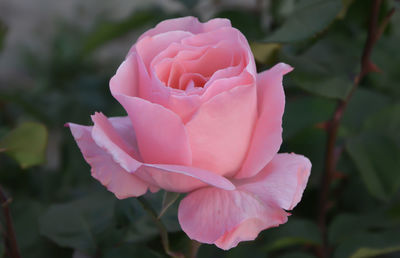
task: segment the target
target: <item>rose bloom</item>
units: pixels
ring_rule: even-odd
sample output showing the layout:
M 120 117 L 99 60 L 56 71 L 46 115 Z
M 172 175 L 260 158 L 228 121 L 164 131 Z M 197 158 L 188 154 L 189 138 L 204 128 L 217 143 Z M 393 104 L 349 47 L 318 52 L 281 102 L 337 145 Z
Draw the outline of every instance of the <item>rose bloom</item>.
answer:
M 69 127 L 86 161 L 90 164 L 92 176 L 98 180 L 120 199 L 141 196 L 149 190 L 155 192 L 161 189 L 188 194 L 179 205 L 178 218 L 183 231 L 191 238 L 203 243 L 214 244 L 223 249 L 230 249 L 242 241 L 255 239 L 260 231 L 286 222 L 289 214 L 285 210 L 292 210 L 300 200 L 310 174 L 311 164 L 307 158 L 298 154 L 277 153 L 282 142 L 282 121 L 285 99 L 282 83 L 283 75 L 293 70 L 288 64 L 280 63 L 268 70 L 257 74 L 254 59 L 246 38 L 225 19 L 214 19 L 202 24 L 194 16 L 163 21 L 143 34 L 132 47 L 110 82 L 111 93 L 127 112 L 128 116 L 108 118 L 100 112 L 92 116 L 93 126 L 85 126 L 69 123 Z

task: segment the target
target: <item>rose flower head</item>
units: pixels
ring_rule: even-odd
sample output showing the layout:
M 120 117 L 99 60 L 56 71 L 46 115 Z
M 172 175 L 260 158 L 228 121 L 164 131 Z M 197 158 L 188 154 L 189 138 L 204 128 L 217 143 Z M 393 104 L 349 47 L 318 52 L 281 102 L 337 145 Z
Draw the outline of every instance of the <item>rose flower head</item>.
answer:
M 110 92 L 126 111 L 127 116 L 108 118 L 100 112 L 92 115 L 93 126 L 85 126 L 69 123 L 69 127 L 85 159 L 91 167 L 91 174 L 119 199 L 141 196 L 148 191 L 155 192 L 161 189 L 188 194 L 179 204 L 178 219 L 183 230 L 190 238 L 200 242 L 214 244 L 223 249 L 235 247 L 239 242 L 255 239 L 260 231 L 285 223 L 289 214 L 285 211 L 294 208 L 300 200 L 310 174 L 311 164 L 307 158 L 298 154 L 277 153 L 282 142 L 282 118 L 284 110 L 285 98 L 282 82 L 283 76 L 293 69 L 288 64 L 280 63 L 261 73 L 257 73 L 254 58 L 246 38 L 225 19 L 214 19 L 202 24 L 194 16 L 175 19 L 165 20 L 143 34 L 132 47 L 110 82 Z

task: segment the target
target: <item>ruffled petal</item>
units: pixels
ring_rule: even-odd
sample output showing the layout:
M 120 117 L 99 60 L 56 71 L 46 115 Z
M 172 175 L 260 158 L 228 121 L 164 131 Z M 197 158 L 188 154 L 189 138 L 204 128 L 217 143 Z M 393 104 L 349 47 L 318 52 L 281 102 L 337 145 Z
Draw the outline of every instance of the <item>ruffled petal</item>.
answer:
M 289 214 L 284 211 L 293 209 L 300 200 L 307 183 L 311 168 L 311 163 L 306 157 L 294 154 L 277 154 L 273 159 L 257 176 L 250 178 L 233 180 L 236 188 L 233 192 L 209 187 L 199 189 L 191 193 L 180 202 L 178 217 L 182 228 L 190 238 L 203 243 L 212 243 L 225 250 L 234 247 L 241 241 L 255 240 L 260 231 L 286 222 Z
M 253 178 L 238 180 L 237 183 L 241 185 L 239 188 L 254 193 L 265 202 L 273 202 L 277 204 L 282 208 L 286 210 L 292 210 L 300 201 L 311 171 L 311 163 L 308 158 L 301 155 L 284 153 L 276 154 L 264 169 Z
M 184 17 L 172 19 L 168 19 L 161 22 L 154 28 L 147 31 L 139 38 L 139 40 L 144 37 L 149 36 L 153 36 L 158 34 L 167 32 L 172 31 L 187 31 L 195 34 L 215 30 L 224 27 L 231 27 L 231 23 L 228 19 L 224 19 L 218 18 L 210 20 L 205 23 L 200 23 L 196 17 L 188 16 Z
M 202 105 L 192 118 L 186 125 L 187 130 L 193 155 L 193 166 L 212 171 L 218 174 L 228 176 L 237 171 L 245 158 L 252 134 L 257 111 L 256 102 L 256 89 L 255 85 L 239 86 L 229 91 L 221 93 Z
M 115 162 L 111 155 L 97 145 L 92 138 L 91 133 L 93 127 L 89 126 L 83 126 L 71 123 L 68 124 L 68 125 L 87 163 L 90 164 L 92 176 L 102 183 L 107 189 L 115 194 L 117 198 L 122 199 L 130 197 L 136 197 L 145 194 L 149 186 L 149 185 L 139 178 L 123 169 L 117 162 Z
M 282 142 L 282 118 L 284 110 L 285 101 L 285 97 L 282 83 L 283 75 L 291 71 L 293 69 L 288 65 L 283 63 L 279 63 L 272 68 L 258 75 L 257 80 L 257 94 L 258 98 L 257 102 L 258 108 L 258 117 L 248 153 L 246 160 L 245 160 L 241 169 L 235 176 L 237 178 L 244 178 L 253 176 L 260 172 L 278 151 Z
M 202 243 L 216 244 L 219 247 L 226 250 L 236 246 L 239 242 L 244 241 L 254 240 L 261 231 L 267 228 L 274 227 L 286 222 L 288 214 L 283 210 L 273 204 L 265 203 L 258 200 L 256 196 L 248 192 L 238 190 L 228 191 L 208 187 L 197 190 L 191 193 L 181 201 L 178 212 L 178 216 L 180 224 L 183 230 L 189 237 Z

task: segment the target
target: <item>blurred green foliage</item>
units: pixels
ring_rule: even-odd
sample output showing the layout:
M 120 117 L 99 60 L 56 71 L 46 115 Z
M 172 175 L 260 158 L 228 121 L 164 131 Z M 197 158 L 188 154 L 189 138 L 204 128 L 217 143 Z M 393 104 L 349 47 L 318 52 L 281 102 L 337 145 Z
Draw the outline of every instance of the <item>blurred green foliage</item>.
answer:
M 69 257 L 80 254 L 96 257 L 165 257 L 156 226 L 135 199 L 118 200 L 90 176 L 90 172 L 68 130 L 63 128 L 64 123 L 70 121 L 89 125 L 89 114 L 102 109 L 108 116 L 123 115 L 122 109 L 108 92 L 108 81 L 129 49 L 119 49 L 118 56 L 106 63 L 99 62 L 97 55 L 110 44 L 128 35 L 138 35 L 165 18 L 201 14 L 199 7 L 201 1 L 181 0 L 182 11 L 168 12 L 159 5 L 132 12 L 128 17 L 115 21 L 100 20 L 90 29 L 79 28 L 66 23 L 60 23 L 46 57 L 31 51 L 21 51 L 21 58 L 31 79 L 26 84 L 18 80 L 10 80 L 0 93 L 0 149 L 10 155 L 0 155 L 0 183 L 14 199 L 11 205 L 19 247 L 24 258 Z M 326 134 L 322 124 L 332 117 L 337 101 L 346 97 L 360 66 L 360 60 L 366 37 L 371 0 L 292 0 L 264 1 L 266 5 L 244 8 L 231 4 L 220 5 L 220 1 L 212 1 L 215 17 L 226 17 L 246 35 L 252 47 L 259 71 L 265 70 L 278 61 L 285 61 L 296 68 L 285 78 L 286 106 L 283 125 L 284 142 L 280 151 L 300 153 L 309 157 L 313 165 L 310 181 L 300 204 L 295 209 L 287 224 L 265 231 L 253 242 L 242 243 L 227 253 L 211 245 L 201 245 L 199 257 L 279 257 L 315 257 L 317 248 L 322 242 L 316 219 L 321 176 L 323 172 Z M 400 61 L 400 14 L 397 10 L 382 37 L 374 48 L 372 59 L 382 71 L 367 76 L 353 96 L 345 112 L 339 131 L 339 144 L 345 146 L 338 162 L 339 177 L 332 184 L 328 222 L 328 240 L 334 257 L 398 257 L 400 253 Z M 177 195 L 160 193 L 144 196 L 158 213 L 164 212 L 162 219 L 168 229 L 173 250 L 184 250 L 190 242 L 180 229 L 177 219 Z M 6 26 L 0 22 L 0 47 L 5 44 Z M 397 1 L 385 0 L 383 13 L 398 5 Z M 37 166 L 44 161 L 44 151 L 48 140 L 47 163 Z M 0 244 L 0 258 L 4 253 L 4 246 Z

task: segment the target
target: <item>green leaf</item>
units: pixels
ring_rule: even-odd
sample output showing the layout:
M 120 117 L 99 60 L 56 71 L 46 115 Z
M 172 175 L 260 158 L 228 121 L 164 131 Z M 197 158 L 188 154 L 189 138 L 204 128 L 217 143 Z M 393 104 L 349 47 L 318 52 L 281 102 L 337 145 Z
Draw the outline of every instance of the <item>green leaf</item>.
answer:
M 350 241 L 346 241 L 339 245 L 335 251 L 334 258 L 348 257 L 355 258 L 359 258 L 376 257 L 376 255 L 381 255 L 390 253 L 395 252 L 400 250 L 400 240 L 398 228 L 381 232 L 371 233 L 365 233 L 354 235 Z
M 376 257 L 380 255 L 388 254 L 400 251 L 400 245 L 396 245 L 398 246 L 394 246 L 383 248 L 370 248 L 366 247 L 358 249 L 356 252 L 351 255 L 351 258 L 363 258 Z
M 370 211 L 369 213 L 361 214 L 350 214 L 346 213 L 337 215 L 329 226 L 328 234 L 329 242 L 337 244 L 346 242 L 350 242 L 354 236 L 359 234 L 368 233 L 368 231 L 373 231 L 389 229 L 399 225 L 399 221 L 392 219 L 389 213 L 383 211 L 377 210 L 379 211 Z
M 290 77 L 293 81 L 296 87 L 298 87 L 313 94 L 334 99 L 345 99 L 349 92 L 353 84 L 347 77 L 333 72 L 330 68 L 320 64 L 321 60 L 313 60 L 312 56 L 305 55 L 300 57 L 286 57 L 286 61 L 290 64 L 295 67 L 294 71 L 290 75 Z
M 275 42 L 286 43 L 304 40 L 311 37 L 324 30 L 327 26 L 331 24 L 340 12 L 342 8 L 342 3 L 337 0 L 302 0 L 297 4 L 293 13 L 281 27 L 266 38 L 265 42 Z
M 283 225 L 276 229 L 271 229 L 264 233 L 268 243 L 265 247 L 266 250 L 271 251 L 277 250 L 285 248 L 296 245 L 308 244 L 311 245 L 317 245 L 321 243 L 320 234 L 317 225 L 313 222 L 309 220 L 291 218 L 287 223 Z
M 224 10 L 216 14 L 215 17 L 224 18 L 228 18 L 231 22 L 233 27 L 239 30 L 245 35 L 248 40 L 256 40 L 262 39 L 265 35 L 265 29 L 261 27 L 262 22 L 261 17 L 254 12 L 250 10 L 242 9 L 230 9 L 228 10 Z
M 335 106 L 335 102 L 315 97 L 303 97 L 305 98 L 300 98 L 287 102 L 283 119 L 283 138 L 288 139 L 294 136 L 298 133 L 304 129 L 308 128 L 315 125 L 315 124 L 329 120 L 333 113 Z
M 149 24 L 153 24 L 165 18 L 165 16 L 161 10 L 155 9 L 149 9 L 135 12 L 124 20 L 115 22 L 106 22 L 102 23 L 90 34 L 88 36 L 83 43 L 82 53 L 85 55 L 89 54 L 104 44 L 116 38 L 120 37 L 133 30 L 141 28 Z M 157 13 L 157 15 L 154 14 Z
M 114 220 L 113 219 L 115 199 L 111 195 L 100 194 L 86 197 L 82 199 L 62 204 L 56 204 L 51 206 L 40 218 L 39 223 L 40 233 L 61 246 L 77 249 L 83 252 L 91 254 L 95 253 L 98 247 L 99 242 L 99 238 L 103 232 L 107 231 L 108 228 L 113 227 Z
M 400 167 L 400 147 L 394 142 L 388 136 L 370 132 L 366 132 L 350 140 L 346 145 L 346 149 L 357 168 L 369 192 L 375 197 L 381 200 L 387 200 L 400 188 L 400 174 L 396 168 Z
M 160 212 L 159 213 L 158 218 L 161 218 L 170 206 L 179 198 L 180 194 L 178 193 L 165 191 L 163 198 L 162 207 Z
M 47 142 L 48 132 L 44 125 L 37 123 L 31 122 L 27 122 L 22 124 L 13 130 L 0 140 L 0 151 L 3 151 L 10 156 L 19 162 L 22 168 L 26 168 L 43 163 L 45 160 L 45 153 Z
M 129 243 L 130 244 L 123 244 L 123 245 L 112 248 L 106 250 L 102 256 L 104 258 L 129 258 L 136 257 L 157 258 L 162 258 L 163 256 L 157 253 L 142 245 Z
M 278 52 L 279 52 L 281 48 L 281 44 L 273 43 L 263 43 L 253 42 L 249 44 L 251 45 L 250 46 L 253 54 L 256 60 L 257 61 L 264 64 L 270 64 L 275 63 L 275 59 L 277 58 Z

